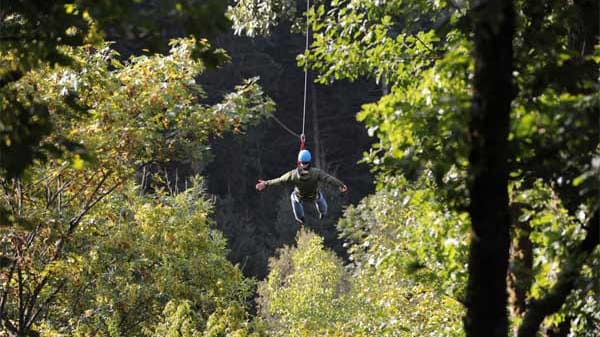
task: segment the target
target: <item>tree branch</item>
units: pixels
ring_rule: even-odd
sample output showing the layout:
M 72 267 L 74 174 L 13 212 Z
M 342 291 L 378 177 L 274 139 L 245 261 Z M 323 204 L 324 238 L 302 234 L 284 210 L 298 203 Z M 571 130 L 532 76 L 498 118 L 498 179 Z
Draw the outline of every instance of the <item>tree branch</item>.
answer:
M 4 308 L 8 297 L 8 293 L 9 285 L 12 280 L 17 263 L 17 259 L 14 259 L 10 270 L 7 279 L 5 286 L 3 290 L 2 296 L 0 299 L 0 317 L 1 319 L 4 315 Z
M 17 330 L 15 327 L 6 317 L 0 316 L 0 322 L 2 322 L 2 324 L 8 331 L 9 336 L 17 336 Z
M 94 172 L 90 177 L 85 180 L 85 181 L 77 191 L 75 192 L 71 198 L 65 200 L 64 203 L 66 205 L 70 203 L 73 199 L 78 197 L 85 188 L 89 186 L 89 184 L 96 176 L 96 172 Z
M 25 301 L 23 297 L 23 283 L 22 272 L 20 267 L 17 267 L 17 271 L 18 293 L 18 307 L 19 313 L 18 317 L 19 327 L 20 329 L 23 325 L 24 319 L 25 305 L 26 307 Z
M 53 202 L 54 203 L 59 195 L 68 187 L 72 184 L 72 181 L 68 181 L 68 182 L 61 184 L 61 185 L 53 195 L 47 200 L 46 206 L 47 210 Z M 74 194 L 77 195 L 79 194 Z
M 22 310 L 21 311 L 20 315 L 23 316 L 23 323 L 19 324 L 21 328 L 24 328 L 25 322 L 31 320 L 25 316 L 31 316 L 31 313 L 36 303 L 40 293 L 47 283 L 49 278 L 49 274 L 42 279 L 42 280 L 36 287 L 30 296 L 30 297 L 27 303 L 27 306 Z
M 441 58 L 441 56 L 437 55 L 437 53 L 422 40 L 417 34 L 412 35 L 430 52 L 436 56 L 437 58 Z
M 16 208 L 12 199 L 12 190 L 8 184 L 8 180 L 2 179 L 2 185 L 4 193 L 4 197 L 5 201 L 9 206 L 13 213 L 16 213 Z
M 47 285 L 50 279 L 49 273 L 40 282 L 29 296 L 26 302 L 23 300 L 22 286 L 19 282 L 19 330 L 26 331 L 34 324 L 39 315 L 45 311 L 63 287 L 65 281 L 63 280 L 39 306 L 36 306 L 42 291 Z M 108 189 L 101 193 L 100 191 L 111 174 L 110 172 L 103 175 L 102 179 L 99 181 L 90 197 L 85 202 L 84 206 L 80 212 L 70 220 L 66 235 L 67 237 L 71 235 L 77 227 L 83 217 L 99 202 L 106 196 L 114 191 L 117 187 L 121 185 L 122 179 Z M 10 322 L 4 311 L 4 307 L 8 293 L 9 284 L 13 277 L 17 262 L 16 258 L 11 271 L 1 299 L 0 297 L 0 319 L 6 327 L 10 326 L 14 327 Z M 54 254 L 49 262 L 57 261 L 60 257 L 64 246 L 65 236 L 56 242 L 56 249 Z
M 518 337 L 535 337 L 541 323 L 548 316 L 558 311 L 564 303 L 567 297 L 575 287 L 575 283 L 581 272 L 582 267 L 589 256 L 599 244 L 600 238 L 600 205 L 597 206 L 588 224 L 586 237 L 572 250 L 572 254 L 564 260 L 557 278 L 557 282 L 547 295 L 540 299 L 532 300 L 528 307 L 518 331 Z
M 117 187 L 121 185 L 122 181 L 123 180 L 119 180 L 118 182 L 111 187 L 105 192 L 100 195 L 96 200 L 92 200 L 92 197 L 90 197 L 83 210 L 77 216 L 70 220 L 70 226 L 67 234 L 72 234 L 81 220 L 84 215 L 100 201 L 106 196 L 114 191 Z M 103 177 L 101 181 L 96 188 L 92 196 L 96 194 L 110 174 L 108 174 Z
M 93 196 L 98 193 L 99 190 L 106 180 L 110 175 L 110 173 L 108 173 L 103 176 L 101 180 L 96 187 L 91 197 L 87 200 L 85 205 L 78 215 L 72 218 L 69 222 L 69 227 L 66 235 L 68 236 L 72 234 L 85 214 L 107 195 L 113 192 L 116 188 L 122 184 L 122 180 L 120 180 L 114 185 L 105 192 L 100 195 L 96 200 L 93 200 Z M 56 261 L 60 257 L 64 243 L 64 237 L 57 241 L 55 253 L 51 261 Z
M 66 282 L 67 281 L 63 279 L 60 283 L 45 301 L 40 306 L 37 311 L 33 314 L 33 307 L 30 313 L 30 317 L 27 321 L 26 324 L 26 329 L 28 330 L 35 321 L 40 313 L 45 311 L 49 306 L 51 302 L 62 288 L 63 288 Z

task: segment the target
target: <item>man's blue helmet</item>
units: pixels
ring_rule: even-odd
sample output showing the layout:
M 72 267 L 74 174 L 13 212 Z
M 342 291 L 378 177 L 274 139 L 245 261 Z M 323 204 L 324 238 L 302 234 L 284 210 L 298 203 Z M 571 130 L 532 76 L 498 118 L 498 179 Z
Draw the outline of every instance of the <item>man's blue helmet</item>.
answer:
M 301 150 L 298 155 L 298 161 L 301 162 L 310 162 L 312 158 L 311 155 L 310 151 L 306 150 Z

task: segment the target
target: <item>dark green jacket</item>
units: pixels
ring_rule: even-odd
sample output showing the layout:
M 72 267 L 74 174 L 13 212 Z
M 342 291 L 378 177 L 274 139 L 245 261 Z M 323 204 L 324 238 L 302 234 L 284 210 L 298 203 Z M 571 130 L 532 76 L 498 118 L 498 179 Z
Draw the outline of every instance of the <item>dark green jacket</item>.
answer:
M 315 200 L 317 195 L 318 186 L 320 182 L 326 183 L 340 187 L 344 185 L 343 182 L 319 169 L 310 167 L 307 171 L 300 168 L 294 169 L 284 174 L 278 178 L 266 181 L 267 187 L 284 183 L 289 184 L 293 184 L 298 197 L 301 200 Z

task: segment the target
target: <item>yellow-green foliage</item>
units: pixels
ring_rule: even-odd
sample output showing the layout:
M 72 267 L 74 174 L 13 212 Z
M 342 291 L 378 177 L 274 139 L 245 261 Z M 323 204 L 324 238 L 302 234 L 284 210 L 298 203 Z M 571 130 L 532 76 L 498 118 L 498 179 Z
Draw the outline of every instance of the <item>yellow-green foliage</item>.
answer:
M 461 307 L 454 299 L 442 296 L 431 288 L 417 283 L 410 279 L 398 265 L 391 264 L 372 266 L 367 264 L 344 267 L 339 259 L 330 251 L 325 249 L 321 238 L 309 231 L 303 229 L 298 236 L 297 247 L 283 249 L 278 258 L 271 261 L 271 271 L 267 280 L 261 283 L 259 288 L 260 318 L 266 325 L 270 334 L 274 336 L 396 336 L 460 336 Z
M 40 142 L 49 148 L 68 148 L 64 155 L 33 163 L 19 180 L 1 180 L 9 187 L 0 203 L 0 209 L 11 211 L 7 218 L 12 225 L 0 228 L 0 256 L 20 256 L 11 267 L 1 269 L 0 286 L 11 291 L 2 308 L 2 324 L 8 320 L 28 325 L 16 327 L 23 331 L 38 330 L 49 336 L 66 334 L 78 335 L 129 336 L 152 335 L 168 302 L 189 303 L 195 316 L 195 329 L 202 332 L 209 320 L 221 320 L 212 314 L 237 306 L 241 308 L 253 285 L 226 258 L 225 241 L 220 233 L 210 228 L 212 208 L 199 185 L 178 195 L 163 193 L 157 183 L 155 192 L 144 197 L 134 185 L 136 168 L 149 163 L 160 165 L 170 161 L 178 161 L 193 166 L 206 155 L 208 136 L 231 131 L 235 132 L 269 114 L 274 103 L 264 95 L 255 78 L 246 81 L 216 105 L 201 104 L 205 94 L 195 79 L 204 71 L 204 64 L 191 55 L 208 48 L 206 42 L 191 39 L 174 40 L 170 54 L 135 57 L 123 62 L 107 44 L 94 48 L 64 48 L 64 52 L 74 59 L 69 68 L 42 66 L 9 85 L 18 93 L 16 98 L 26 104 L 33 99 L 47 105 L 54 130 Z M 225 314 L 227 326 L 235 326 L 235 319 L 244 316 Z M 26 300 L 36 304 L 32 311 L 20 304 Z M 29 240 L 27 249 L 23 251 L 20 242 Z M 18 289 L 28 289 L 18 296 Z
M 584 223 L 590 215 L 590 210 L 585 207 L 581 207 L 575 212 L 575 216 L 570 215 L 554 189 L 538 180 L 529 189 L 523 188 L 522 182 L 517 182 L 511 185 L 511 202 L 518 206 L 520 215 L 517 221 L 528 224 L 529 237 L 532 253 L 532 265 L 528 275 L 532 279 L 526 295 L 528 301 L 539 299 L 547 295 L 556 284 L 561 268 L 569 268 L 568 264 L 572 261 L 569 255 L 585 236 Z M 600 263 L 600 252 L 597 248 L 582 269 L 582 273 L 577 280 L 577 287 L 567 299 L 566 304 L 556 313 L 546 318 L 544 326 L 558 325 L 565 321 L 570 315 L 576 317 L 570 327 L 572 335 L 581 336 L 596 336 L 600 314 L 596 308 L 600 305 L 598 298 L 600 287 L 597 267 Z M 520 322 L 520 317 L 513 317 L 515 323 Z
M 209 316 L 204 332 L 199 328 L 202 318 L 198 317 L 198 313 L 192 309 L 192 304 L 188 301 L 179 302 L 171 301 L 165 307 L 163 314 L 162 322 L 158 325 L 152 336 L 157 337 L 258 337 L 262 335 L 258 332 L 252 332 L 256 330 L 247 320 L 245 308 L 238 303 L 231 303 L 228 307 L 224 308 L 219 307 Z
M 472 102 L 479 102 L 478 93 L 473 93 L 474 65 L 473 35 L 469 28 L 474 2 L 425 0 L 405 1 L 336 0 L 328 1 L 315 0 L 306 14 L 313 33 L 308 51 L 298 57 L 299 64 L 314 70 L 317 81 L 324 83 L 369 77 L 381 84 L 382 97 L 376 102 L 363 105 L 356 118 L 366 125 L 369 135 L 378 137 L 364 159 L 377 174 L 377 193 L 349 210 L 340 225 L 343 237 L 349 239 L 356 277 L 370 268 L 416 282 L 427 291 L 432 290 L 460 300 L 466 283 L 466 266 L 468 217 L 465 212 L 471 205 L 468 187 L 474 175 L 470 150 L 473 134 L 469 127 Z M 598 206 L 599 169 L 598 118 L 600 95 L 597 84 L 600 47 L 593 31 L 598 18 L 590 14 L 591 2 L 578 2 L 521 0 L 514 2 L 513 60 L 511 74 L 514 87 L 498 89 L 512 95 L 508 153 L 509 180 L 513 190 L 513 208 L 520 208 L 522 219 L 511 219 L 532 230 L 521 238 L 533 247 L 533 260 L 521 283 L 533 276 L 533 283 L 526 288 L 528 299 L 544 298 L 556 283 L 560 271 L 580 265 L 572 255 L 582 238 L 592 209 Z M 589 310 L 597 306 L 599 253 L 597 247 L 585 262 L 573 286 L 560 288 L 571 293 L 558 313 L 547 319 L 543 326 L 562 330 L 556 334 L 598 336 L 598 310 Z M 284 0 L 264 0 L 261 7 L 250 1 L 237 1 L 231 13 L 237 21 L 238 32 L 252 34 L 271 27 L 278 22 L 273 12 L 288 3 Z M 456 330 L 460 310 L 450 310 L 445 327 Z M 439 313 L 438 308 L 452 306 L 432 305 L 432 319 Z M 367 278 L 364 288 L 377 292 L 368 286 L 378 282 Z M 534 308 L 530 301 L 523 301 L 523 310 Z M 388 295 L 390 300 L 402 296 L 400 292 Z M 415 332 L 413 336 L 428 335 L 426 331 Z
M 469 223 L 467 214 L 454 211 L 438 198 L 436 189 L 429 174 L 425 174 L 418 182 L 410 183 L 403 177 L 388 177 L 386 187 L 364 199 L 356 207 L 349 207 L 338 226 L 341 231 L 341 235 L 353 244 L 348 248 L 356 265 L 370 265 L 382 270 L 389 267 L 402 268 L 418 281 L 455 299 L 462 300 L 466 278 L 466 267 Z
M 207 336 L 216 336 L 215 331 L 246 330 L 244 304 L 253 287 L 252 281 L 245 279 L 237 267 L 233 266 L 226 258 L 225 240 L 220 233 L 210 228 L 211 221 L 209 215 L 213 207 L 205 198 L 201 188 L 197 186 L 175 196 L 160 195 L 147 197 L 138 197 L 133 194 L 117 195 L 107 204 L 97 209 L 80 229 L 76 237 L 80 252 L 70 266 L 76 269 L 76 273 L 66 275 L 71 281 L 64 299 L 77 305 L 60 308 L 67 317 L 53 316 L 59 323 L 68 318 L 70 331 L 76 336 L 87 336 L 94 331 L 113 336 L 168 336 L 169 327 L 177 326 L 192 336 L 201 335 L 207 328 Z
M 259 291 L 260 297 L 260 310 L 269 328 L 269 332 L 274 336 L 302 336 L 325 335 L 335 327 L 337 323 L 346 321 L 349 313 L 344 310 L 346 304 L 345 289 L 348 285 L 348 276 L 345 272 L 340 261 L 333 252 L 324 249 L 321 238 L 312 232 L 302 229 L 298 235 L 296 248 L 285 248 L 281 250 L 278 258 L 270 261 L 271 272 L 267 280 L 261 283 Z
M 142 163 L 175 160 L 197 161 L 204 155 L 201 144 L 207 141 L 209 135 L 220 135 L 225 132 L 241 132 L 242 128 L 269 115 L 274 108 L 273 101 L 264 96 L 256 78 L 248 79 L 233 92 L 226 95 L 220 103 L 212 106 L 201 103 L 205 95 L 201 85 L 195 80 L 205 69 L 204 63 L 192 57 L 194 52 L 204 50 L 210 47 L 205 40 L 198 41 L 190 38 L 172 41 L 169 55 L 137 56 L 125 62 L 119 61 L 119 54 L 106 43 L 97 50 L 64 48 L 65 52 L 74 58 L 75 64 L 68 68 L 45 67 L 29 74 L 14 84 L 18 91 L 20 100 L 25 101 L 31 96 L 48 105 L 55 132 L 77 142 L 94 155 L 105 167 L 110 163 L 122 170 Z M 50 144 L 57 139 L 49 136 L 44 143 Z
M 191 308 L 189 301 L 186 301 L 179 303 L 175 301 L 170 301 L 165 307 L 164 312 L 163 310 L 164 321 L 157 326 L 154 336 L 159 337 L 198 337 L 202 336 L 200 331 L 197 328 L 197 320 Z

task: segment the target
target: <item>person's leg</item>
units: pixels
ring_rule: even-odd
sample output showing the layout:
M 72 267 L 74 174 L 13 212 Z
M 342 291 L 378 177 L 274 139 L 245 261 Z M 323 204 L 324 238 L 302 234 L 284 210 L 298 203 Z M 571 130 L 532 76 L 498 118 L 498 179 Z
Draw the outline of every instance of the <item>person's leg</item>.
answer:
M 321 219 L 327 215 L 328 206 L 326 201 L 322 193 L 320 192 L 319 191 L 318 196 L 318 197 L 315 203 L 315 205 L 319 214 L 319 218 Z
M 292 192 L 290 197 L 295 220 L 302 224 L 304 223 L 304 211 L 302 203 L 298 198 L 295 192 L 296 191 Z

